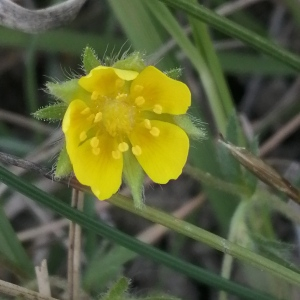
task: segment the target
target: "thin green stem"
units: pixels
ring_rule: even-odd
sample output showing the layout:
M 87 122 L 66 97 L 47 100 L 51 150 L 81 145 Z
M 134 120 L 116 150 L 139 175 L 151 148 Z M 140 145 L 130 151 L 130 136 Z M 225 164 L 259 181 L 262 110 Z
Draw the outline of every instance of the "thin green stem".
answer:
M 227 84 L 217 55 L 215 50 L 207 28 L 206 24 L 194 18 L 190 17 L 190 22 L 192 29 L 194 40 L 197 47 L 202 54 L 210 70 L 216 86 L 220 98 L 227 118 L 233 113 L 234 107 L 231 95 Z
M 271 274 L 281 278 L 289 282 L 300 286 L 300 278 L 298 273 L 266 258 L 254 253 L 248 249 L 232 243 L 218 236 L 189 223 L 178 219 L 168 214 L 153 208 L 147 206 L 143 206 L 143 209 L 137 209 L 129 199 L 120 195 L 115 195 L 108 201 L 119 207 L 173 230 L 193 239 L 204 243 L 214 248 L 259 268 L 261 270 L 269 271 Z M 12 187 L 23 194 L 36 200 L 54 209 L 61 209 L 60 206 L 56 207 L 60 202 L 53 206 L 49 201 L 54 201 L 52 197 L 44 193 L 40 190 L 22 180 L 2 167 L 0 167 L 0 181 Z M 75 182 L 70 182 L 70 180 L 66 180 L 65 183 L 69 186 L 76 188 L 85 192 L 91 192 L 88 188 L 81 185 Z M 38 170 L 36 166 L 34 166 L 35 170 L 47 177 L 48 176 L 49 171 L 44 169 Z M 40 197 L 34 194 L 39 193 Z M 64 216 L 69 218 L 69 214 Z
M 292 283 L 300 286 L 300 278 L 299 274 L 291 270 L 253 252 L 244 247 L 234 244 L 229 241 L 209 232 L 187 222 L 178 219 L 168 214 L 153 208 L 145 206 L 142 210 L 136 209 L 130 201 L 121 195 L 116 195 L 109 200 L 113 204 L 121 208 L 143 217 L 154 222 L 162 225 L 193 239 L 204 243 L 213 248 L 233 256 L 238 259 L 257 267 L 261 270 L 269 271 L 273 275 L 279 277 Z
M 0 166 L 0 181 L 26 196 L 55 211 L 61 215 L 98 234 L 115 242 L 133 251 L 151 258 L 155 261 L 163 264 L 177 271 L 179 271 L 199 281 L 218 289 L 225 290 L 244 299 L 261 300 L 271 300 L 275 298 L 263 293 L 250 289 L 229 281 L 198 267 L 182 261 L 181 260 L 129 236 L 111 227 L 103 222 L 93 220 L 82 212 L 71 207 L 62 201 L 46 193 L 34 186 L 26 182 L 4 168 Z M 116 196 L 110 202 L 117 203 L 119 207 L 125 206 L 129 210 L 135 212 L 140 212 L 145 210 L 137 210 L 133 205 L 132 201 L 125 197 L 120 196 Z M 225 247 L 230 252 L 229 246 L 224 239 L 219 238 L 220 242 L 220 248 Z M 188 227 L 184 227 L 185 232 L 189 231 Z M 151 209 L 160 215 L 162 214 L 156 210 Z M 300 284 L 296 279 L 296 284 Z
M 300 70 L 300 57 L 271 42 L 270 40 L 266 39 L 247 29 L 223 17 L 218 15 L 210 10 L 201 5 L 191 3 L 187 0 L 160 0 L 158 1 L 163 2 L 175 8 L 180 9 L 184 11 L 188 14 L 208 24 L 214 28 L 232 37 L 234 37 L 242 41 L 246 44 L 261 52 L 281 61 L 297 70 Z
M 226 114 L 223 105 L 216 88 L 213 76 L 208 67 L 205 61 L 195 46 L 191 42 L 182 29 L 179 25 L 177 21 L 172 15 L 168 9 L 163 4 L 156 1 L 147 1 L 145 2 L 154 15 L 163 25 L 166 29 L 172 36 L 192 63 L 199 75 L 204 89 L 209 101 L 210 106 L 216 123 L 219 131 L 224 134 L 226 126 L 227 120 Z
M 235 211 L 235 212 L 231 220 L 229 231 L 228 238 L 229 241 L 234 243 L 236 239 L 237 235 L 238 237 L 241 230 L 242 232 L 245 228 L 245 224 L 244 222 L 245 218 L 245 214 L 247 210 L 249 202 L 250 201 L 244 200 L 240 202 L 240 203 Z M 221 271 L 221 275 L 223 278 L 230 279 L 230 276 L 233 264 L 233 256 L 229 255 L 225 253 L 223 258 Z M 221 291 L 219 296 L 219 300 L 226 300 L 228 299 L 227 294 L 225 291 Z

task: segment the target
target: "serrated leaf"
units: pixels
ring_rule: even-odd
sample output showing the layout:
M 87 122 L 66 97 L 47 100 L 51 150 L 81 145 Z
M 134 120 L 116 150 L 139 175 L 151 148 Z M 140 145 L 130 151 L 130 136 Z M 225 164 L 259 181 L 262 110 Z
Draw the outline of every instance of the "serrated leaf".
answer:
M 93 69 L 102 64 L 95 53 L 94 49 L 91 49 L 93 48 L 87 46 L 84 50 L 82 57 L 83 67 L 86 73 L 88 73 Z
M 55 103 L 55 104 L 44 107 L 33 113 L 33 116 L 37 119 L 41 120 L 56 121 L 62 120 L 67 108 L 67 105 L 64 103 Z
M 255 243 L 259 253 L 272 260 L 296 272 L 300 273 L 300 269 L 292 262 L 292 252 L 295 248 L 297 246 L 279 241 L 267 239 L 255 233 L 254 233 L 252 234 L 251 235 L 252 239 Z

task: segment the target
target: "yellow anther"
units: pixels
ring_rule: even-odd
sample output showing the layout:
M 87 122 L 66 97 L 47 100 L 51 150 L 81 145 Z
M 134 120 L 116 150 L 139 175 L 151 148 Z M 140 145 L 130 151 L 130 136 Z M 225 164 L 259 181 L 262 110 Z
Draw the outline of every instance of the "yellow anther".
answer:
M 119 93 L 116 97 L 117 100 L 121 100 L 122 101 L 126 99 L 128 95 L 125 93 Z
M 145 101 L 144 97 L 140 96 L 139 96 L 135 98 L 135 104 L 138 106 L 140 106 L 144 104 L 145 102 Z
M 97 148 L 99 144 L 99 139 L 97 137 L 93 137 L 90 141 L 90 144 L 92 148 Z
M 137 93 L 141 92 L 144 88 L 142 85 L 135 85 L 133 89 L 133 91 Z
M 98 112 L 95 117 L 94 122 L 94 123 L 98 123 L 99 122 L 102 120 L 102 113 L 100 112 Z
M 136 145 L 137 146 L 132 147 L 132 153 L 136 156 L 138 156 L 142 154 L 142 150 L 140 146 Z
M 93 91 L 95 92 L 92 92 L 91 96 L 91 100 L 97 100 L 100 95 L 101 94 L 97 91 Z
M 116 80 L 115 83 L 116 88 L 120 88 L 124 86 L 125 82 L 125 81 L 119 78 L 119 79 Z
M 79 138 L 82 143 L 87 137 L 87 135 L 85 131 L 82 131 L 80 134 Z
M 122 152 L 126 152 L 129 148 L 128 144 L 125 142 L 123 142 L 118 145 L 118 150 Z
M 150 134 L 155 137 L 158 137 L 160 134 L 160 130 L 156 127 L 152 127 L 150 131 Z
M 87 121 L 93 121 L 95 117 L 94 113 L 93 115 L 92 113 L 88 118 L 87 116 Z
M 100 153 L 100 148 L 98 147 L 99 148 L 94 148 L 92 149 L 92 153 L 95 155 L 99 155 Z
M 90 113 L 90 109 L 91 108 L 87 107 L 81 111 L 81 113 L 82 115 L 86 115 Z
M 112 151 L 112 157 L 115 159 L 120 159 L 121 157 L 121 152 L 118 150 L 114 150 L 116 151 Z
M 154 104 L 153 111 L 157 114 L 161 114 L 162 112 L 162 106 L 157 104 L 155 106 Z
M 144 125 L 147 129 L 151 129 L 152 125 L 151 127 L 151 123 L 149 119 L 144 119 Z

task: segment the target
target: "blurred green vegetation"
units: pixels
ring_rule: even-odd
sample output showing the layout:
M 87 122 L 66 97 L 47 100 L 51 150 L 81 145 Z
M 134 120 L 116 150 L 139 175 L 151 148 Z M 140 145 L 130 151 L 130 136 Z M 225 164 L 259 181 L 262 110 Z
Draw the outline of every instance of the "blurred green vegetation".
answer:
M 14 190 L 49 208 L 52 214 L 58 214 L 77 222 L 84 228 L 83 252 L 86 260 L 82 276 L 83 290 L 93 297 L 105 292 L 110 282 L 115 281 L 123 271 L 125 265 L 139 255 L 148 257 L 214 289 L 226 291 L 246 299 L 273 299 L 290 296 L 300 283 L 299 271 L 290 256 L 292 246 L 279 240 L 272 222 L 272 213 L 276 211 L 298 225 L 300 219 L 287 204 L 287 197 L 283 193 L 270 191 L 260 184 L 258 179 L 233 158 L 227 149 L 216 143 L 216 136 L 220 133 L 230 142 L 237 146 L 245 147 L 255 154 L 259 153 L 257 138 L 246 134 L 241 126 L 237 109 L 237 88 L 229 83 L 229 78 L 245 81 L 254 76 L 265 78 L 282 77 L 290 81 L 295 79 L 300 68 L 300 58 L 270 41 L 267 27 L 261 17 L 246 9 L 237 10 L 227 17 L 222 17 L 194 1 L 182 0 L 112 0 L 108 1 L 90 1 L 82 10 L 79 16 L 68 26 L 36 35 L 32 35 L 0 27 L 0 50 L 2 54 L 0 65 L 1 110 L 11 110 L 12 102 L 16 112 L 28 118 L 28 122 L 7 120 L 0 126 L 0 147 L 3 152 L 22 157 L 42 152 L 48 147 L 52 148 L 60 137 L 51 141 L 51 135 L 59 125 L 51 124 L 45 129 L 32 123 L 31 113 L 53 100 L 43 91 L 46 82 L 53 79 L 62 80 L 80 74 L 80 57 L 84 48 L 88 45 L 95 50 L 101 60 L 106 61 L 109 56 L 120 55 L 129 49 L 144 52 L 146 59 L 164 71 L 182 67 L 183 71 L 181 80 L 190 85 L 193 95 L 193 104 L 189 113 L 204 124 L 207 135 L 205 139 L 192 142 L 186 174 L 197 180 L 197 184 L 205 194 L 216 219 L 216 232 L 212 233 L 177 219 L 168 214 L 147 206 L 141 211 L 135 209 L 131 201 L 116 194 L 109 202 L 123 209 L 123 214 L 130 212 L 179 232 L 185 239 L 192 238 L 224 253 L 223 267 L 218 270 L 223 277 L 185 262 L 174 254 L 167 254 L 126 235 L 98 220 L 95 207 L 97 202 L 90 194 L 86 194 L 84 212 L 79 212 L 68 206 L 70 194 L 66 183 L 65 189 L 53 192 L 61 201 L 33 187 L 30 182 L 35 183 L 38 178 L 34 172 L 25 172 L 24 179 L 15 177 L 1 167 L 0 180 L 12 188 L 7 191 L 0 191 L 3 207 L 11 200 Z M 27 245 L 21 244 L 16 233 L 1 206 L 0 213 L 0 264 L 23 283 L 34 277 L 32 257 Z M 49 244 L 48 261 L 51 276 L 61 276 L 61 269 L 67 255 L 61 242 Z M 242 262 L 250 288 L 238 284 L 230 280 L 234 257 Z M 298 27 L 299 3 L 290 0 L 284 5 Z M 287 118 L 292 118 L 300 112 L 296 102 L 279 113 L 287 112 Z M 40 158 L 37 163 L 51 168 L 55 153 Z M 227 39 L 231 41 L 241 40 L 244 44 L 226 48 Z M 262 280 L 265 286 L 248 278 L 256 276 L 263 270 Z M 220 0 L 210 2 L 210 8 L 228 3 Z M 271 125 L 266 125 L 262 130 L 267 131 Z M 220 299 L 226 299 L 226 294 L 221 294 Z

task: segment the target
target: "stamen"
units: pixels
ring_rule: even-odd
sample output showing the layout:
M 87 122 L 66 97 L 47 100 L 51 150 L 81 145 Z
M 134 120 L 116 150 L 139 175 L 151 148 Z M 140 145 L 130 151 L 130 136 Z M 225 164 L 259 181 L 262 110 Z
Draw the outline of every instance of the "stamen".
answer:
M 87 116 L 87 121 L 91 121 L 92 122 L 94 120 L 95 116 L 96 115 L 92 114 L 88 117 Z
M 151 127 L 151 123 L 149 119 L 144 119 L 144 125 L 147 129 L 151 129 L 152 125 Z
M 91 95 L 91 100 L 97 100 L 100 95 L 100 92 L 98 91 L 93 91 Z
M 144 88 L 142 85 L 135 85 L 133 89 L 133 91 L 137 93 L 141 92 Z
M 92 153 L 95 155 L 99 155 L 100 153 L 100 148 L 98 147 L 99 148 L 94 148 L 92 149 Z
M 118 150 L 114 150 L 116 151 L 112 151 L 112 157 L 115 159 L 120 159 L 121 157 L 121 152 Z
M 121 79 L 117 79 L 115 82 L 115 84 L 116 88 L 120 88 L 124 86 L 125 82 L 125 81 Z
M 162 106 L 157 104 L 155 106 L 154 104 L 153 111 L 157 114 L 161 114 L 162 112 Z
M 99 144 L 99 139 L 97 137 L 93 137 L 90 141 L 90 144 L 92 148 L 97 148 Z
M 90 109 L 91 108 L 87 107 L 85 109 L 81 111 L 82 116 L 83 115 L 86 115 L 90 113 Z
M 126 99 L 128 95 L 125 93 L 121 93 L 117 95 L 116 98 L 117 100 L 121 100 L 121 101 Z
M 160 130 L 156 127 L 152 127 L 150 131 L 150 134 L 155 137 L 158 137 L 160 134 Z
M 102 119 L 102 112 L 98 112 L 95 117 L 94 122 L 95 123 L 97 123 L 101 121 Z
M 144 104 L 145 102 L 145 101 L 144 97 L 140 96 L 139 95 L 136 99 L 135 97 L 135 104 L 138 106 L 140 106 Z
M 125 142 L 123 142 L 118 145 L 118 150 L 122 152 L 126 152 L 129 148 L 128 144 Z
M 138 156 L 142 154 L 142 150 L 140 146 L 136 145 L 137 146 L 132 147 L 132 153 L 136 156 Z
M 82 143 L 87 137 L 86 131 L 82 131 L 80 134 L 79 138 Z

